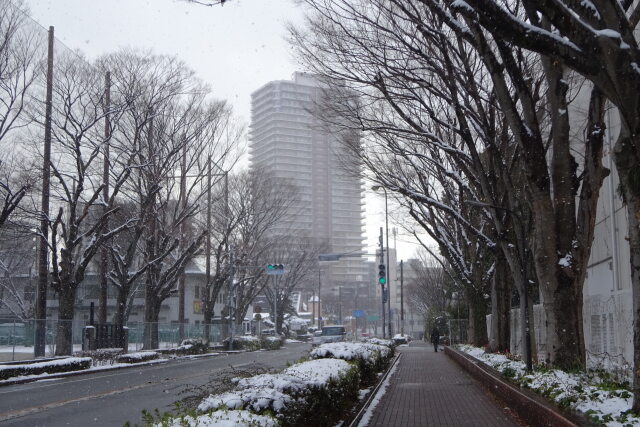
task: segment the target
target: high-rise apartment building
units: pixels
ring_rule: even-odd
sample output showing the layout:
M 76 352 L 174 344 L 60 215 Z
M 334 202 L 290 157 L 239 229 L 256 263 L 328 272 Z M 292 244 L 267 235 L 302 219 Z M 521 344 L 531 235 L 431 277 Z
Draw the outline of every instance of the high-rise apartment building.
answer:
M 251 169 L 259 169 L 272 176 L 289 180 L 299 189 L 299 200 L 286 218 L 275 231 L 291 238 L 310 237 L 320 244 L 325 243 L 328 251 L 332 253 L 362 253 L 364 246 L 364 188 L 354 162 L 348 172 L 343 166 L 349 155 L 340 143 L 337 136 L 324 129 L 311 112 L 326 93 L 321 83 L 314 76 L 302 73 L 294 73 L 292 80 L 272 81 L 252 93 L 252 104 L 249 151 Z M 356 288 L 367 281 L 367 271 L 362 259 L 348 258 L 321 268 L 325 273 L 322 278 L 324 295 L 331 292 L 337 295 L 341 288 Z

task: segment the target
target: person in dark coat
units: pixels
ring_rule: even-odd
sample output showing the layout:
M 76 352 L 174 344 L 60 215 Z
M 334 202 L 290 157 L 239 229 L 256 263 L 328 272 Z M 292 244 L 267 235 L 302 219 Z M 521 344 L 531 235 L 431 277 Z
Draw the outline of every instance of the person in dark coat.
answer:
M 438 346 L 440 337 L 440 333 L 436 326 L 435 325 L 431 333 L 431 342 L 433 343 L 434 347 L 434 351 L 437 352 L 438 350 Z

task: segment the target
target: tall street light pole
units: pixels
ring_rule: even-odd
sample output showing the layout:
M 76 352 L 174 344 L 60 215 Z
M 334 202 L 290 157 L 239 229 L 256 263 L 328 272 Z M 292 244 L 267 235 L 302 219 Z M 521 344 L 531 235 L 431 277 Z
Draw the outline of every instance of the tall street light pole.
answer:
M 374 191 L 377 191 L 381 189 L 384 191 L 385 205 L 385 217 L 386 251 L 386 263 L 388 271 L 387 272 L 387 308 L 388 314 L 387 318 L 388 326 L 388 333 L 389 339 L 393 337 L 392 333 L 391 310 L 390 304 L 391 296 L 390 288 L 391 280 L 391 275 L 389 259 L 389 239 L 388 216 L 388 197 L 386 188 L 379 185 L 375 185 L 370 188 Z
M 522 305 L 524 310 L 525 336 L 524 348 L 526 367 L 528 371 L 532 370 L 531 338 L 530 331 L 530 324 L 528 298 L 527 260 L 528 256 L 527 251 L 527 245 L 525 239 L 526 235 L 525 232 L 524 223 L 519 215 L 514 211 L 508 208 L 502 207 L 487 203 L 471 200 L 466 200 L 465 203 L 474 206 L 490 208 L 504 211 L 511 215 L 517 223 L 517 233 L 521 248 L 519 252 L 520 258 L 520 263 L 522 282 L 521 286 L 522 290 Z

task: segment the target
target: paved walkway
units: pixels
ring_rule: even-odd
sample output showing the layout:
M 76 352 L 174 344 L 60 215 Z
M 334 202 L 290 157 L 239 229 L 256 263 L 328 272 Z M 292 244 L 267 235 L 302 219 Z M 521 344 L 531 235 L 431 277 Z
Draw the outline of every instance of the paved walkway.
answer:
M 402 354 L 398 367 L 389 380 L 389 386 L 374 411 L 368 426 L 510 426 L 520 426 L 513 417 L 482 389 L 478 382 L 471 377 L 441 351 L 434 353 L 432 345 L 419 341 L 414 341 L 408 346 L 397 347 Z

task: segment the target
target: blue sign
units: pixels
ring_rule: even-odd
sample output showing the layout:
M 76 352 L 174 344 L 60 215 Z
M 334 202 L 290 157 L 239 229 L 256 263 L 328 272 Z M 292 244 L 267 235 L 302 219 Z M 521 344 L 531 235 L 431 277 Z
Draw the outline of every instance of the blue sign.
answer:
M 365 317 L 365 314 L 363 310 L 353 310 L 353 317 L 359 318 L 364 317 Z

